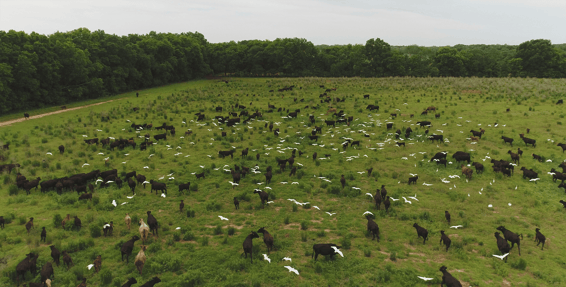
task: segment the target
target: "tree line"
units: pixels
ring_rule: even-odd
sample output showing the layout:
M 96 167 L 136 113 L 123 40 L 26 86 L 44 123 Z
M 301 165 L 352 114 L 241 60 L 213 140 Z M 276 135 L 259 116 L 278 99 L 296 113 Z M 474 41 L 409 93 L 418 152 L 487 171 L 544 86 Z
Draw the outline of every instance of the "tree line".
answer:
M 91 32 L 83 27 L 69 32 L 59 32 L 49 35 L 12 31 L 0 31 L 0 114 L 68 103 L 199 78 L 209 75 L 251 77 L 303 77 L 308 76 L 331 77 L 388 77 L 392 76 L 429 77 L 525 77 L 558 78 L 566 76 L 566 45 L 554 45 L 548 40 L 531 40 L 517 46 L 507 45 L 458 45 L 450 47 L 392 46 L 378 38 L 370 39 L 363 45 L 315 45 L 305 39 L 293 38 L 217 43 L 209 43 L 203 35 L 197 32 L 176 34 L 151 32 L 145 35 L 132 34 L 125 36 L 112 35 L 100 30 Z

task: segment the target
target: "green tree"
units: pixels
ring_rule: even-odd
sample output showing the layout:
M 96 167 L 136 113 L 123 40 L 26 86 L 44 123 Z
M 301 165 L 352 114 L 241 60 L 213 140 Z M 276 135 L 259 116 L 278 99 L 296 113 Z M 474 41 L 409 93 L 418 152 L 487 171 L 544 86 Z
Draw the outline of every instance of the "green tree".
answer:
M 365 76 L 371 76 L 380 77 L 389 75 L 387 66 L 389 63 L 388 61 L 391 56 L 391 48 L 389 44 L 378 38 L 367 40 L 365 47 L 365 54 L 369 62 L 369 68 Z
M 565 74 L 565 58 L 559 49 L 553 47 L 550 40 L 539 39 L 537 40 L 533 40 L 522 43 L 518 46 L 515 57 L 512 61 L 515 68 L 518 69 L 519 76 L 523 76 L 545 78 L 554 78 L 563 77 Z M 517 59 L 521 59 L 520 65 L 517 65 Z
M 459 77 L 466 76 L 465 62 L 467 60 L 460 52 L 453 48 L 447 47 L 443 47 L 439 49 L 434 57 L 434 63 L 439 72 L 439 76 L 450 77 Z

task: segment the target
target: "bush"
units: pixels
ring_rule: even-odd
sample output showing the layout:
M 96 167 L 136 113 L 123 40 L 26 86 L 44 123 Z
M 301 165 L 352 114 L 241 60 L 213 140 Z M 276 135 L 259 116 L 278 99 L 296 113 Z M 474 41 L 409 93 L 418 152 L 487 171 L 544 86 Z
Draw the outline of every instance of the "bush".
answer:
M 286 216 L 284 220 L 284 224 L 289 224 L 290 221 L 289 216 Z
M 390 260 L 392 261 L 396 261 L 396 252 L 391 252 L 390 256 Z
M 196 183 L 191 183 L 190 188 L 191 191 L 198 191 L 198 184 Z
M 186 232 L 183 237 L 183 240 L 187 241 L 191 241 L 194 240 L 194 235 L 193 233 L 189 231 L 190 232 Z
M 292 211 L 295 212 L 299 211 L 298 210 L 298 208 L 296 204 L 295 203 L 292 207 Z
M 9 190 L 9 194 L 10 196 L 15 195 L 19 194 L 18 193 L 18 187 L 15 185 L 10 185 Z
M 181 237 L 181 234 L 177 232 L 173 234 L 173 240 L 177 242 L 180 241 Z
M 201 245 L 204 246 L 208 246 L 209 242 L 209 240 L 207 236 L 203 236 L 202 238 Z
M 510 266 L 515 269 L 520 270 L 525 270 L 527 266 L 527 261 L 522 258 L 519 259 L 519 260 L 512 262 L 511 262 Z
M 308 229 L 308 223 L 306 221 L 302 221 L 301 224 L 301 229 L 304 230 Z
M 195 217 L 195 211 L 193 210 L 187 210 L 187 214 L 186 212 L 188 218 Z
M 228 230 L 228 235 L 232 236 L 233 235 L 235 234 L 235 228 L 233 227 L 229 227 Z
M 371 257 L 371 249 L 364 249 L 364 256 L 367 257 Z
M 103 269 L 100 273 L 101 283 L 106 284 L 110 284 L 112 281 L 112 273 L 111 271 L 107 269 Z
M 222 227 L 219 225 L 217 225 L 213 230 L 213 235 L 218 235 L 223 234 Z
M 190 287 L 202 285 L 205 283 L 204 277 L 205 278 L 204 274 L 201 271 L 197 270 L 190 270 L 181 275 L 177 281 L 175 285 L 177 286 L 184 287 Z M 243 269 L 243 268 L 239 270 L 236 271 L 244 270 Z
M 341 241 L 341 245 L 343 249 L 350 249 L 351 247 L 351 240 L 349 235 L 348 235 L 344 237 L 343 237 Z
M 60 214 L 55 214 L 53 217 L 53 223 L 54 227 L 58 227 L 60 226 L 63 219 L 62 218 Z

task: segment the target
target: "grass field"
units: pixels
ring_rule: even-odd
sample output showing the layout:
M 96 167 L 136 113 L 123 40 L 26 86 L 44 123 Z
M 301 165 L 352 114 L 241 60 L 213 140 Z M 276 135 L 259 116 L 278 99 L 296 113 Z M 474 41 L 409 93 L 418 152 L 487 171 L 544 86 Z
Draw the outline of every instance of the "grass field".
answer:
M 155 286 L 436 286 L 441 283 L 442 265 L 465 286 L 561 286 L 566 285 L 564 228 L 565 210 L 558 201 L 566 197 L 547 173 L 565 159 L 557 143 L 566 141 L 563 106 L 554 104 L 566 95 L 566 80 L 517 79 L 397 78 L 367 79 L 307 78 L 287 79 L 234 79 L 228 82 L 196 81 L 157 88 L 119 96 L 119 101 L 27 121 L 0 128 L 0 144 L 10 143 L 10 150 L 0 152 L 7 159 L 0 164 L 19 163 L 21 168 L 2 175 L 0 213 L 8 222 L 0 234 L 0 286 L 15 286 L 15 267 L 30 251 L 39 252 L 38 267 L 51 260 L 49 245 L 68 251 L 75 264 L 69 270 L 63 265 L 55 268 L 54 286 L 76 286 L 84 276 L 90 286 L 120 286 L 132 275 L 141 285 L 157 275 L 163 282 Z M 33 192 L 15 191 L 16 172 L 41 180 L 115 168 L 121 176 L 134 170 L 150 179 L 167 183 L 167 198 L 159 197 L 138 185 L 134 199 L 127 185 L 96 189 L 92 202 L 79 201 L 76 192 Z M 159 237 L 150 237 L 143 275 L 138 274 L 132 261 L 143 243 L 137 240 L 129 264 L 121 261 L 120 246 L 138 232 L 137 218 L 147 219 L 149 209 L 159 222 Z M 428 160 L 439 151 L 448 151 L 448 161 L 456 150 L 470 152 L 473 161 L 483 163 L 486 171 L 467 181 L 455 161 L 446 168 Z M 493 232 L 501 225 L 522 236 L 520 257 L 514 246 L 506 263 L 491 255 L 500 255 Z M 140 135 L 164 133 L 156 130 L 136 132 L 130 124 L 175 125 L 176 133 L 145 151 L 139 151 Z M 261 238 L 253 240 L 253 263 L 241 256 L 244 237 L 263 226 L 275 237 L 275 250 L 270 253 L 271 263 L 262 260 L 267 250 Z M 250 113 L 259 110 L 264 117 L 234 127 L 218 124 L 213 116 L 226 115 L 234 104 L 246 105 Z M 511 178 L 493 172 L 489 158 L 511 160 L 507 150 L 517 151 L 519 146 L 525 153 Z M 83 138 L 135 138 L 138 148 L 111 151 L 105 147 L 85 144 Z M 337 243 L 345 257 L 310 259 L 314 243 Z M 392 203 L 389 213 L 376 209 L 368 193 L 374 194 L 384 184 L 392 198 L 401 199 Z M 338 124 L 335 129 L 324 125 L 329 104 L 354 118 L 350 125 Z M 235 166 L 258 167 L 262 174 L 250 174 L 232 189 L 232 175 L 224 170 Z M 295 159 L 298 175 L 289 177 L 289 168 L 280 173 L 276 159 L 289 158 L 293 148 L 305 153 Z M 373 212 L 381 232 L 381 242 L 372 241 L 363 212 Z M 67 214 L 78 215 L 84 224 L 81 230 L 63 230 L 58 221 Z M 415 123 L 422 120 L 432 121 L 429 134 L 444 134 L 445 143 L 432 143 Z M 345 98 L 345 102 L 320 103 L 319 95 L 325 91 L 319 85 L 338 89 L 328 96 Z M 396 147 L 395 130 L 411 127 L 415 133 L 405 139 L 406 147 Z M 273 203 L 262 209 L 259 197 L 252 191 L 258 187 L 268 192 Z M 297 119 L 284 118 L 288 112 L 267 112 L 269 104 L 300 112 Z M 534 183 L 522 178 L 521 166 L 538 171 L 540 180 Z M 429 240 L 423 245 L 412 225 L 417 223 L 429 230 Z M 547 238 L 544 251 L 533 242 L 537 226 Z M 453 240 L 448 253 L 439 243 L 441 229 Z M 114 221 L 114 236 L 100 236 L 104 222 Z M 486 131 L 477 145 L 469 141 L 470 129 Z M 101 254 L 102 270 L 97 274 L 86 268 Z M 345 136 L 361 142 L 360 147 L 341 148 Z M 317 142 L 307 138 L 314 126 L 324 126 Z M 236 149 L 234 159 L 218 157 L 218 150 Z M 177 184 L 191 182 L 191 193 L 178 194 Z M 268 165 L 273 167 L 273 181 L 266 186 L 264 174 Z M 525 146 L 518 134 L 537 140 L 537 147 Z M 441 118 L 420 113 L 429 106 L 435 106 Z M 264 125 L 271 121 L 281 132 L 278 138 Z M 28 236 L 24 224 L 33 216 L 35 225 Z M 406 184 L 411 172 L 420 176 L 416 185 Z M 128 230 L 124 223 L 125 212 L 132 216 L 132 230 Z M 47 243 L 39 242 L 41 227 L 47 228 Z M 26 282 L 40 282 L 40 276 L 27 273 Z M 503 143 L 501 136 L 515 138 L 513 147 Z M 450 226 L 443 217 L 445 209 L 453 215 Z M 402 198 L 416 195 L 418 200 L 407 205 Z M 178 207 L 182 198 L 189 212 L 180 213 Z M 295 90 L 280 93 L 276 90 L 294 84 Z M 196 112 L 204 113 L 207 120 L 196 122 Z M 233 197 L 240 198 L 240 210 L 234 210 Z M 380 105 L 379 111 L 365 110 L 368 104 Z M 532 152 L 544 157 L 543 163 L 532 159 Z M 288 272 L 283 266 L 293 266 L 301 275 Z M 205 172 L 206 178 L 197 180 L 193 173 Z M 339 179 L 343 173 L 347 186 L 342 190 Z M 287 199 L 311 203 L 300 207 Z M 62 144 L 67 148 L 62 156 L 56 148 Z M 240 152 L 249 147 L 249 155 L 241 159 Z M 307 118 L 312 114 L 317 120 L 313 126 Z M 392 130 L 385 129 L 386 122 L 394 122 Z M 416 276 L 435 278 L 426 283 Z M 101 122 L 101 116 L 110 116 L 109 122 Z M 216 106 L 222 106 L 225 112 L 215 112 Z M 372 177 L 364 171 L 373 166 Z M 313 152 L 318 152 L 318 160 L 312 161 Z M 459 229 L 450 229 L 451 225 L 464 225 Z M 292 262 L 282 261 L 283 256 L 292 258 Z M 194 134 L 183 136 L 188 128 Z M 221 222 L 219 215 L 230 219 Z

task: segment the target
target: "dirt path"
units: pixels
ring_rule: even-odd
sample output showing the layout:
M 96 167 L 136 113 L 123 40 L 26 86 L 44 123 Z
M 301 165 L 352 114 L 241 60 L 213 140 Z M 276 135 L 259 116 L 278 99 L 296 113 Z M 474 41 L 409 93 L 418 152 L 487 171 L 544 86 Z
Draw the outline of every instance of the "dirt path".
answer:
M 108 101 L 102 102 L 88 105 L 71 108 L 66 109 L 37 115 L 31 116 L 29 117 L 30 121 L 32 119 L 36 119 L 51 115 L 56 114 L 62 113 L 75 110 L 89 107 L 103 104 L 115 101 L 116 100 L 110 100 Z M 26 119 L 25 118 L 21 118 L 19 119 L 2 122 L 0 122 L 0 127 L 7 126 L 12 125 L 10 124 L 26 121 Z

